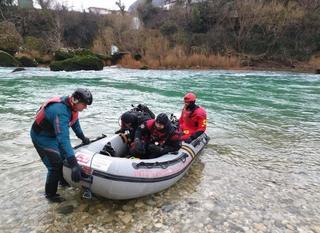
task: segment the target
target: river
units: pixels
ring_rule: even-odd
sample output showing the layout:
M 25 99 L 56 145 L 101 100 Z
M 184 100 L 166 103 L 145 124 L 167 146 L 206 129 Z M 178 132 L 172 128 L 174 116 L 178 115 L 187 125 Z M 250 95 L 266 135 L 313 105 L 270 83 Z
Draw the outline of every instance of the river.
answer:
M 315 232 L 320 233 L 320 76 L 316 75 L 282 72 L 242 71 L 138 70 L 107 68 L 101 71 L 69 72 L 51 72 L 45 68 L 31 68 L 21 72 L 11 73 L 12 68 L 0 68 L 0 178 L 1 182 L 0 201 L 0 232 L 163 232 L 167 233 L 178 232 Z M 180 112 L 183 104 L 183 95 L 188 91 L 193 91 L 198 95 L 197 103 L 208 111 L 208 134 L 212 139 L 189 171 L 177 184 L 162 192 L 133 200 L 115 201 L 97 197 L 92 200 L 82 200 L 80 190 L 72 188 L 58 190 L 67 200 L 60 204 L 48 203 L 43 195 L 46 171 L 30 140 L 29 133 L 35 112 L 43 101 L 54 96 L 69 95 L 76 87 L 88 87 L 94 95 L 93 104 L 80 114 L 80 123 L 87 137 L 94 138 L 102 134 L 112 135 L 118 127 L 118 119 L 122 112 L 131 108 L 131 104 L 145 103 L 156 113 Z M 81 142 L 71 132 L 73 146 Z

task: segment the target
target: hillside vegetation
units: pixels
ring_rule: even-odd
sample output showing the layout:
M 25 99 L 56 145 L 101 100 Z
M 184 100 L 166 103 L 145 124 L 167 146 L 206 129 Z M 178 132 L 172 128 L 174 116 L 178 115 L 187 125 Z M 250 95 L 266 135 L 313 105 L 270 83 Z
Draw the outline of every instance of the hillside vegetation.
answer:
M 134 68 L 146 67 L 151 68 L 243 68 L 253 67 L 274 68 L 294 68 L 308 70 L 320 69 L 320 0 L 220 0 L 202 1 L 195 4 L 187 0 L 180 0 L 169 10 L 153 7 L 150 0 L 139 5 L 134 14 L 119 14 L 101 15 L 70 11 L 64 7 L 53 9 L 20 9 L 2 0 L 1 4 L 0 25 L 0 50 L 13 54 L 17 52 L 36 59 L 40 63 L 49 63 L 53 57 L 54 52 L 62 48 L 82 48 L 89 49 L 96 54 L 110 55 L 110 48 L 112 44 L 118 46 L 120 50 L 127 53 L 119 62 L 123 66 Z M 139 17 L 142 26 L 138 29 L 133 28 L 133 16 Z

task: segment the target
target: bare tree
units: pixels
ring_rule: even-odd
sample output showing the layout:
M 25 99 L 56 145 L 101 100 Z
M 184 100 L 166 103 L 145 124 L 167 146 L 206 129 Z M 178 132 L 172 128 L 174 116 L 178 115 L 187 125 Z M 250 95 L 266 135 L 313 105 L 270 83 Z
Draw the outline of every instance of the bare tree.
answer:
M 122 4 L 121 0 L 120 0 L 116 2 L 116 4 L 119 8 L 122 16 L 123 15 L 125 14 L 125 6 L 126 5 Z
M 0 13 L 3 20 L 6 20 L 5 15 L 4 17 L 3 11 L 7 9 L 6 8 L 9 6 L 13 6 L 12 5 L 14 1 L 15 0 L 0 0 Z
M 40 5 L 41 9 L 50 9 L 55 3 L 55 1 L 53 0 L 37 0 L 37 3 Z

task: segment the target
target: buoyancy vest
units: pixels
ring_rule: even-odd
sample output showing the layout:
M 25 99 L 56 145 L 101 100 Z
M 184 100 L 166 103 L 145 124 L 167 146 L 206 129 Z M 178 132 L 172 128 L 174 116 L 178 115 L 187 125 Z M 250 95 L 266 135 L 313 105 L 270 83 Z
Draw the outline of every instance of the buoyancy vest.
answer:
M 50 99 L 43 104 L 41 106 L 37 112 L 36 116 L 35 117 L 35 121 L 33 125 L 33 129 L 37 132 L 42 131 L 46 131 L 51 134 L 54 134 L 54 128 L 51 122 L 46 118 L 45 113 L 45 109 L 50 105 L 54 103 L 62 103 L 70 107 L 70 104 L 66 101 L 68 101 L 68 98 L 63 99 L 63 97 L 55 97 Z M 69 123 L 70 128 L 78 119 L 78 112 L 72 111 L 72 114 Z
M 195 108 L 191 110 L 185 109 L 182 110 L 181 117 L 179 122 L 180 124 L 180 128 L 183 132 L 184 135 L 191 135 L 196 132 L 199 131 L 204 131 L 206 130 L 207 120 L 206 112 L 202 107 L 198 106 L 195 107 Z
M 130 123 L 132 123 L 132 128 L 134 128 L 134 129 L 143 123 L 150 119 L 152 119 L 152 118 L 148 113 L 140 111 L 132 110 L 131 110 L 126 113 L 129 113 L 135 116 L 135 121 Z M 125 129 L 126 128 L 124 123 L 122 121 L 121 123 L 121 128 Z

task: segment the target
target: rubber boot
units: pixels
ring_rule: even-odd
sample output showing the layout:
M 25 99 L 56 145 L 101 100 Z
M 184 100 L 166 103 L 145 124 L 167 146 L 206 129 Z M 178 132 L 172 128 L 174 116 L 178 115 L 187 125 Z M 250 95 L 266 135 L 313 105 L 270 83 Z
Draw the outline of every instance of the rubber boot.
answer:
M 70 187 L 70 184 L 62 177 L 59 182 L 59 185 L 62 187 Z

